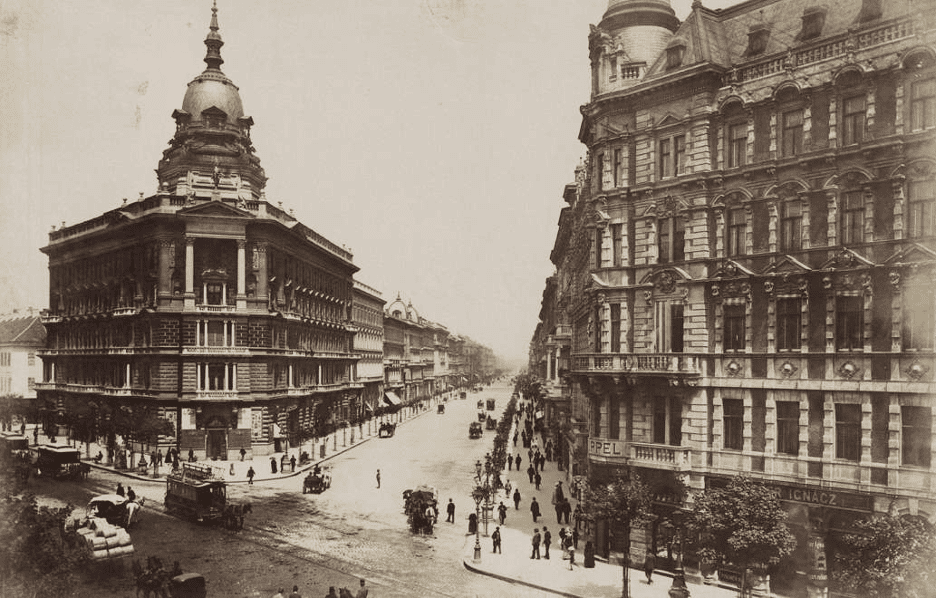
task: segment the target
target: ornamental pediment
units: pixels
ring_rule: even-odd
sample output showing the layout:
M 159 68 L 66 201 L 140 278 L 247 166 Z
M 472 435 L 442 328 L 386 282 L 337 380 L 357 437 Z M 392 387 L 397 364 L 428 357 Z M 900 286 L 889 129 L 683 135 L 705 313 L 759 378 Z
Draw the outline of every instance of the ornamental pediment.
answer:
M 849 248 L 844 248 L 820 266 L 820 269 L 827 270 L 834 270 L 861 267 L 873 266 L 875 264 Z
M 220 201 L 208 201 L 178 210 L 177 214 L 182 215 L 205 216 L 235 218 L 254 218 L 253 214 Z
M 717 270 L 711 275 L 711 278 L 728 278 L 749 277 L 754 275 L 754 272 L 750 270 L 743 265 L 733 260 L 728 259 L 720 263 Z
M 886 265 L 896 266 L 912 264 L 926 264 L 936 262 L 936 252 L 922 245 L 914 243 L 893 255 L 885 261 Z
M 669 267 L 656 269 L 647 274 L 640 282 L 641 285 L 652 285 L 657 292 L 663 294 L 670 294 L 675 292 L 677 284 L 692 280 L 690 275 L 686 271 L 676 267 Z
M 813 270 L 792 256 L 786 255 L 773 262 L 765 269 L 764 274 L 803 274 Z

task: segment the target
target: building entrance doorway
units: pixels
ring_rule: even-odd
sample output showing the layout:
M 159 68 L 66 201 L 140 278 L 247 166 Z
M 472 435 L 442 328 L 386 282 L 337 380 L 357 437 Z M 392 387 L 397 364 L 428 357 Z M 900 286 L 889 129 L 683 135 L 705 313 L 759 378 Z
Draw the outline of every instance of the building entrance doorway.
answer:
M 227 444 L 226 431 L 223 427 L 219 429 L 207 429 L 207 459 L 227 460 Z

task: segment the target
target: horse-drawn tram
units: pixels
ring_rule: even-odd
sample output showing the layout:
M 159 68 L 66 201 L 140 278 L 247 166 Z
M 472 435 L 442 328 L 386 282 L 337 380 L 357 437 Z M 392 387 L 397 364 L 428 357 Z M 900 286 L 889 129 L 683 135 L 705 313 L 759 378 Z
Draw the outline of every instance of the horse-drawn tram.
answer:
M 250 504 L 231 504 L 227 502 L 223 468 L 201 463 L 180 463 L 181 467 L 168 475 L 165 502 L 166 510 L 195 520 L 200 523 L 205 522 L 220 522 L 230 529 L 242 529 L 245 515 L 252 510 Z

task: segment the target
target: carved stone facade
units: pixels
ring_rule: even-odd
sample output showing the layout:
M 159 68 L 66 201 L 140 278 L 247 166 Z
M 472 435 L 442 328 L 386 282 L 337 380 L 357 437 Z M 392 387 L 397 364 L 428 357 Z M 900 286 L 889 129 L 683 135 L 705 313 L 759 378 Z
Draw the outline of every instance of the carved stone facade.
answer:
M 569 321 L 571 424 L 587 447 L 570 469 L 599 481 L 621 466 L 636 467 L 657 492 L 659 520 L 638 534 L 631 556 L 642 559 L 644 548 L 659 549 L 681 485 L 698 491 L 742 472 L 764 480 L 780 491 L 802 545 L 774 574 L 774 589 L 784 595 L 806 596 L 811 564 L 806 537 L 819 536 L 831 548 L 857 510 L 867 515 L 892 509 L 936 523 L 936 297 L 932 292 L 936 258 L 936 29 L 933 16 L 870 0 L 843 1 L 817 31 L 810 24 L 814 7 L 806 0 L 748 2 L 714 12 L 695 2 L 687 19 L 673 30 L 657 29 L 663 42 L 636 82 L 624 86 L 609 73 L 636 18 L 659 19 L 666 1 L 611 0 L 604 20 L 589 35 L 593 80 L 591 100 L 582 109 L 581 139 L 588 158 L 563 211 L 552 259 L 560 282 L 552 319 Z M 836 493 L 844 511 L 809 500 L 811 489 Z M 598 551 L 608 551 L 607 528 L 593 529 Z M 725 42 L 750 33 L 747 46 Z M 630 21 L 608 18 L 627 8 Z

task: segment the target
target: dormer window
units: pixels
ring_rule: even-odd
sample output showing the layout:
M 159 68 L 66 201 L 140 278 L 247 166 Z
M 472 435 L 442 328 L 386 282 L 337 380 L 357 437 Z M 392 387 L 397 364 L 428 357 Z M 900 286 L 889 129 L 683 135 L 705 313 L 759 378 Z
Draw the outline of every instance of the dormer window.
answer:
M 878 19 L 882 16 L 881 0 L 862 0 L 862 7 L 856 20 L 859 23 L 864 23 Z
M 750 30 L 748 34 L 748 45 L 743 56 L 752 56 L 761 54 L 765 51 L 770 34 L 770 30 L 765 25 L 757 25 Z
M 825 8 L 811 7 L 804 10 L 802 18 L 802 28 L 797 37 L 798 40 L 803 41 L 813 39 L 821 34 L 824 24 L 826 13 Z
M 666 48 L 666 70 L 677 68 L 682 65 L 685 45 L 680 44 Z

